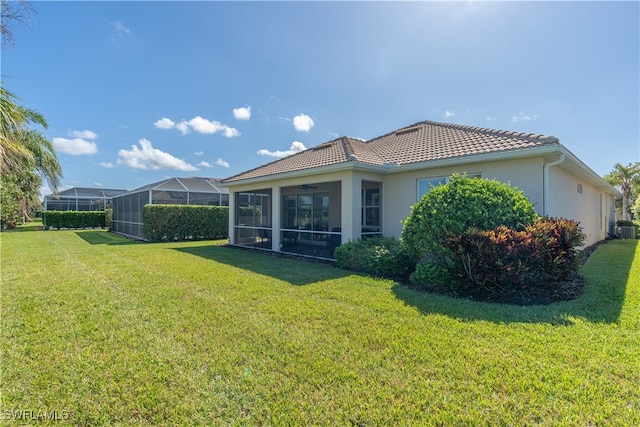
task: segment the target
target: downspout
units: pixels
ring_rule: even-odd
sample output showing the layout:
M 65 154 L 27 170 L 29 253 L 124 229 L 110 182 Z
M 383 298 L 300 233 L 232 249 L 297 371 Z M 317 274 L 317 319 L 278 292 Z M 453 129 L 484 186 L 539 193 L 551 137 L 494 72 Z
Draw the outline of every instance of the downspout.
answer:
M 543 168 L 543 215 L 544 217 L 548 216 L 549 206 L 549 168 L 557 165 L 563 163 L 566 157 L 565 154 L 561 153 L 559 158 L 552 162 L 545 164 Z

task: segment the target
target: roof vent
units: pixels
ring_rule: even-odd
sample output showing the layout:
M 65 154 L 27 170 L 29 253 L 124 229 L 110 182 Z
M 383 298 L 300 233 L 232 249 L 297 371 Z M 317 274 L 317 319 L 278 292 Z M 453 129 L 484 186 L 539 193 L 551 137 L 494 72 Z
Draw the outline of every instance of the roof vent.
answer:
M 395 134 L 397 136 L 409 133 L 414 132 L 420 129 L 420 126 L 412 126 L 410 127 L 401 129 L 396 131 Z
M 313 147 L 312 151 L 317 151 L 329 148 L 333 145 L 330 141 L 329 143 L 324 143 L 317 146 Z

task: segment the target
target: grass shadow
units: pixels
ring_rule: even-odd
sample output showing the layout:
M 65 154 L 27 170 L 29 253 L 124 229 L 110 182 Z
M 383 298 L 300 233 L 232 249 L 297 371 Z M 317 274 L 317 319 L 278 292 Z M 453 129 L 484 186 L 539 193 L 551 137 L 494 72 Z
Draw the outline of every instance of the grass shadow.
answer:
M 105 230 L 101 231 L 95 231 L 87 230 L 85 231 L 77 231 L 76 234 L 85 241 L 90 244 L 95 245 L 123 245 L 140 244 L 141 242 L 126 238 L 126 237 L 115 234 Z
M 573 323 L 572 318 L 582 318 L 594 323 L 618 323 L 625 299 L 627 284 L 634 281 L 630 276 L 638 241 L 614 241 L 598 247 L 581 271 L 588 283 L 583 294 L 575 300 L 542 305 L 522 306 L 471 301 L 418 291 L 401 284 L 394 285 L 391 290 L 397 298 L 409 306 L 415 307 L 425 314 L 440 314 L 468 321 L 487 321 L 495 323 L 548 323 L 556 325 L 568 325 Z M 331 267 L 326 264 L 303 259 L 286 257 L 276 253 L 250 251 L 232 247 L 207 244 L 198 246 L 170 248 L 174 250 L 274 278 L 298 286 L 302 286 L 323 281 L 351 276 L 357 273 Z
M 10 229 L 2 230 L 2 233 L 24 232 L 37 231 L 43 231 L 43 224 L 41 219 L 37 218 L 29 222 L 22 224 L 18 224 L 16 228 Z
M 209 245 L 172 248 L 172 250 L 197 256 L 233 267 L 247 270 L 257 274 L 268 276 L 298 286 L 302 286 L 328 280 L 336 279 L 349 276 L 353 273 L 331 267 L 325 263 L 309 260 L 284 256 L 273 252 L 262 251 L 258 252 L 227 246 Z
M 13 229 L 4 230 L 1 232 L 5 233 L 10 232 L 10 233 L 21 232 L 40 231 L 43 231 L 43 227 L 42 224 L 36 225 L 28 224 L 30 225 L 22 225 L 17 227 Z
M 631 278 L 631 267 L 634 261 L 638 241 L 613 241 L 598 247 L 581 270 L 581 274 L 588 280 L 583 295 L 574 300 L 554 303 L 547 305 L 520 306 L 505 304 L 478 302 L 454 298 L 418 291 L 403 285 L 394 286 L 393 291 L 398 299 L 426 314 L 436 313 L 470 321 L 482 320 L 497 323 L 549 323 L 559 325 L 572 323 L 571 318 L 580 317 L 594 323 L 615 323 L 619 321 L 627 290 L 627 285 L 638 278 Z

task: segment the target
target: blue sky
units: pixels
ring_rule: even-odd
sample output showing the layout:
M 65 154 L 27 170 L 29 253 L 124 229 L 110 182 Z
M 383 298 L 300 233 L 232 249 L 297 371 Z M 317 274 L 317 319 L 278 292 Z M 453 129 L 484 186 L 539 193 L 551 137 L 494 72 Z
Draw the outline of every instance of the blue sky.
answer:
M 44 114 L 50 124 L 45 134 L 55 143 L 64 174 L 63 188 L 78 186 L 132 189 L 173 176 L 226 177 L 274 160 L 281 156 L 343 136 L 368 139 L 425 119 L 496 129 L 553 135 L 597 173 L 606 174 L 616 162 L 640 161 L 640 2 L 465 2 L 278 2 L 31 2 L 37 13 L 31 16 L 31 25 L 15 26 L 16 45 L 2 47 L 2 86 L 17 94 L 25 105 Z

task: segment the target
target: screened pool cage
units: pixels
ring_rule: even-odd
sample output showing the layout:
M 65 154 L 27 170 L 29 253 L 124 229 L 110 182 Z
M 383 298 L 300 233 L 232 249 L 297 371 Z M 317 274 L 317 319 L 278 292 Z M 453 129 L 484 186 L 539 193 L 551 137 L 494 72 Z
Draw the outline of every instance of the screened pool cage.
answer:
M 229 206 L 229 198 L 228 189 L 220 186 L 220 179 L 212 178 L 191 177 L 189 178 L 172 178 L 144 186 L 113 198 L 113 212 L 112 231 L 130 237 L 138 239 L 144 239 L 143 228 L 143 207 L 148 204 L 167 204 L 190 205 L 221 206 Z
M 98 211 L 112 208 L 112 197 L 125 193 L 128 190 L 120 189 L 90 188 L 83 188 L 76 187 L 59 192 L 57 195 L 52 194 L 44 197 L 44 211 Z

